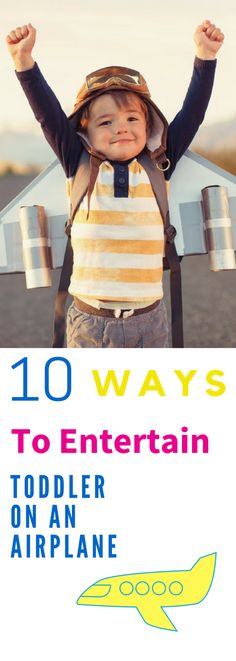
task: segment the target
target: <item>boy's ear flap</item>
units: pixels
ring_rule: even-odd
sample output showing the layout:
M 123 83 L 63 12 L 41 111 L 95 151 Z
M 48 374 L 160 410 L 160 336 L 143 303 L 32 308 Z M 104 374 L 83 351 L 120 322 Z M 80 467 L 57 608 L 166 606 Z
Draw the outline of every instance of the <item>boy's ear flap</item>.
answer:
M 150 121 L 148 126 L 147 124 L 147 145 L 148 149 L 152 152 L 159 148 L 162 143 L 162 138 L 164 130 L 164 124 L 162 120 L 158 115 L 156 111 L 149 104 L 149 111 Z
M 147 141 L 150 137 L 151 139 L 152 131 L 152 122 L 150 114 L 150 111 L 148 114 L 148 121 L 146 123 L 146 129 Z

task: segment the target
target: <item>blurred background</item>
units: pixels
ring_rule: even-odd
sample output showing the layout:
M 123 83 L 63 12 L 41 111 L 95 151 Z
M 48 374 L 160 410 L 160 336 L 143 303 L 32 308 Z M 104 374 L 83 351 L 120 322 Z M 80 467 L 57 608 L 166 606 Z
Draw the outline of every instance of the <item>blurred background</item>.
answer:
M 53 153 L 42 136 L 14 73 L 14 66 L 6 47 L 5 38 L 12 28 L 30 22 L 38 29 L 34 56 L 47 80 L 58 97 L 65 112 L 70 114 L 78 88 L 89 71 L 111 64 L 127 66 L 140 70 L 148 82 L 153 97 L 169 122 L 180 109 L 190 80 L 195 49 L 193 35 L 196 26 L 205 19 L 211 19 L 225 33 L 225 43 L 219 52 L 215 85 L 204 123 L 190 147 L 229 172 L 236 175 L 236 111 L 235 68 L 236 18 L 235 0 L 227 0 L 216 5 L 215 0 L 198 0 L 195 6 L 187 0 L 170 0 L 166 3 L 152 0 L 121 0 L 117 3 L 89 0 L 85 4 L 83 0 L 42 0 L 36 5 L 30 0 L 9 0 L 5 8 L 1 8 L 0 51 L 1 102 L 0 107 L 0 209 L 4 208 L 29 182 L 55 158 Z M 236 347 L 236 307 L 235 296 L 236 272 L 210 273 L 208 265 L 208 257 L 185 257 L 182 263 L 185 339 L 185 347 Z M 0 347 L 50 347 L 54 299 L 59 273 L 53 272 L 53 288 L 26 291 L 24 274 L 0 275 Z M 165 273 L 165 289 L 169 308 L 168 277 Z

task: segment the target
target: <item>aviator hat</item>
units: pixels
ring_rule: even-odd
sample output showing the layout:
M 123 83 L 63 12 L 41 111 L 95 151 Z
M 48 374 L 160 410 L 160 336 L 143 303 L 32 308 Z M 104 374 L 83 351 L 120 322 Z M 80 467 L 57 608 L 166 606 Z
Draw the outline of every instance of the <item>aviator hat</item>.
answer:
M 151 119 L 151 127 L 147 142 L 147 146 L 151 153 L 156 156 L 165 152 L 168 126 L 167 121 L 159 109 L 151 99 L 149 90 L 145 80 L 141 74 L 137 71 L 129 68 L 118 66 L 110 66 L 94 71 L 86 76 L 85 82 L 80 89 L 77 95 L 73 111 L 70 117 L 74 125 L 77 124 L 77 129 L 80 115 L 82 110 L 89 102 L 102 94 L 115 90 L 122 90 L 138 94 L 148 106 L 149 112 Z

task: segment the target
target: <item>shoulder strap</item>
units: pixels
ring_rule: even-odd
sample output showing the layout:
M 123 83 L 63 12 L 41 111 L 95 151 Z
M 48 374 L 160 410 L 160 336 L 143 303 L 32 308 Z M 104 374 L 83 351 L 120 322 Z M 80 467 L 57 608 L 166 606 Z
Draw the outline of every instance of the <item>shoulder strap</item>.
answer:
M 166 228 L 168 209 L 168 201 L 167 197 L 166 184 L 163 171 L 157 166 L 156 161 L 152 160 L 152 158 L 144 150 L 137 158 L 138 161 L 142 166 L 145 170 L 148 176 L 162 216 L 164 227 Z
M 87 191 L 89 186 L 90 170 L 90 156 L 88 152 L 84 149 L 82 153 L 77 171 L 74 178 L 72 187 L 70 205 L 70 216 L 67 222 L 66 228 L 66 232 L 69 236 L 71 226 L 72 226 L 75 215 Z
M 65 327 L 65 307 L 73 264 L 73 251 L 72 251 L 70 234 L 71 228 L 75 214 L 81 203 L 84 196 L 88 190 L 90 173 L 90 157 L 87 151 L 84 149 L 82 153 L 72 187 L 70 211 L 70 216 L 66 224 L 65 232 L 67 233 L 68 237 L 61 273 L 58 289 L 56 296 L 54 311 L 54 318 L 53 341 L 52 346 L 55 348 L 64 346 Z
M 159 168 L 156 162 L 144 151 L 137 159 L 144 168 L 148 176 L 162 216 L 164 227 L 166 241 L 165 242 L 165 249 L 164 268 L 170 268 L 171 311 L 172 339 L 172 346 L 175 348 L 181 348 L 184 346 L 183 333 L 183 321 L 182 296 L 180 261 L 176 249 L 174 242 L 176 231 L 174 227 L 170 224 L 168 202 L 165 179 L 163 170 Z
M 72 271 L 73 259 L 73 253 L 71 245 L 71 240 L 70 236 L 68 236 L 64 258 L 60 278 L 58 289 L 56 296 L 54 310 L 53 338 L 52 347 L 55 348 L 60 348 L 64 347 L 65 327 L 65 306 L 68 294 L 68 289 L 71 275 Z
M 70 216 L 66 224 L 65 232 L 68 236 L 67 244 L 63 263 L 61 273 L 59 285 L 55 303 L 54 318 L 53 347 L 64 347 L 65 322 L 65 307 L 73 264 L 73 254 L 70 235 L 73 222 L 76 213 L 86 193 L 88 194 L 88 216 L 89 214 L 90 198 L 97 178 L 100 164 L 102 160 L 99 156 L 93 153 L 89 154 L 86 149 L 83 149 L 80 159 L 78 168 L 73 181 L 71 194 L 70 209 Z

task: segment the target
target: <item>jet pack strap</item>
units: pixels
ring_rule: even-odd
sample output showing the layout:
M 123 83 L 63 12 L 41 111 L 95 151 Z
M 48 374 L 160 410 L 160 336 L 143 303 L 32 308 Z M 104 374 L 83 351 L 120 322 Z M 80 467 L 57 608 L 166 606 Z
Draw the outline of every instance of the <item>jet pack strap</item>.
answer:
M 163 170 L 159 169 L 155 163 L 145 151 L 137 159 L 144 168 L 150 180 L 158 205 L 160 209 L 163 221 L 166 239 L 164 265 L 164 269 L 170 269 L 171 312 L 172 340 L 172 346 L 176 348 L 180 348 L 184 347 L 183 328 L 182 291 L 181 282 L 180 260 L 177 253 L 174 241 L 176 234 L 176 228 L 170 224 L 168 202 L 165 179 Z
M 165 232 L 166 238 L 168 243 L 173 243 L 175 239 L 177 232 L 176 233 L 176 228 L 172 225 L 171 224 L 166 228 Z
M 71 273 L 72 273 L 73 257 L 71 242 L 70 236 L 68 238 L 59 283 L 58 290 L 56 295 L 54 311 L 54 318 L 53 339 L 52 348 L 61 348 L 64 346 L 65 328 L 65 306 L 68 294 L 68 289 L 70 281 Z
M 71 196 L 71 206 L 70 221 L 70 225 L 72 225 L 76 212 L 80 205 L 83 198 L 87 192 L 89 186 L 90 172 L 90 155 L 85 148 L 83 149 L 78 168 L 73 181 Z

